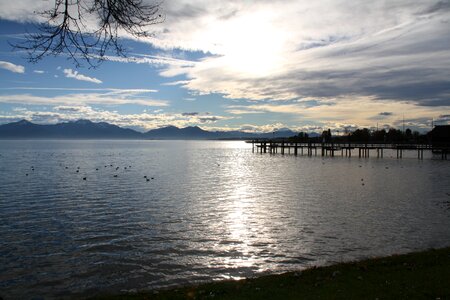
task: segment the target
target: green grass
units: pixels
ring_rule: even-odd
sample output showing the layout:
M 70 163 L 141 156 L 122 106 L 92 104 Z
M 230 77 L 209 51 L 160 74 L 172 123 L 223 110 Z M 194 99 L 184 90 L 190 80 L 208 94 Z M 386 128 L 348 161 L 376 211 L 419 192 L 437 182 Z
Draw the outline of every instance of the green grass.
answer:
M 237 281 L 222 281 L 175 289 L 145 292 L 136 294 L 118 295 L 104 295 L 92 299 L 378 299 L 450 299 L 450 248 L 435 250 L 430 250 L 423 252 L 369 259 L 357 262 L 339 264 L 325 267 L 313 268 L 300 272 L 291 272 L 278 275 L 271 275 Z

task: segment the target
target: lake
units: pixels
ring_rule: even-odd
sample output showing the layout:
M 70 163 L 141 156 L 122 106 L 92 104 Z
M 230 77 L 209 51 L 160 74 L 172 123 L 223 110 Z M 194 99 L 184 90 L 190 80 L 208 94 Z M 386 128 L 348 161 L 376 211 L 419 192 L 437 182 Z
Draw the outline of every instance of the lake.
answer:
M 38 296 L 47 299 L 91 295 L 108 292 L 120 293 L 174 286 L 212 280 L 237 279 L 375 256 L 439 247 L 450 246 L 450 161 L 435 159 L 430 155 L 418 161 L 416 151 L 397 160 L 387 153 L 383 159 L 350 157 L 316 157 L 252 153 L 251 145 L 237 141 L 1 141 L 0 147 L 0 296 L 6 299 L 14 298 L 29 299 Z

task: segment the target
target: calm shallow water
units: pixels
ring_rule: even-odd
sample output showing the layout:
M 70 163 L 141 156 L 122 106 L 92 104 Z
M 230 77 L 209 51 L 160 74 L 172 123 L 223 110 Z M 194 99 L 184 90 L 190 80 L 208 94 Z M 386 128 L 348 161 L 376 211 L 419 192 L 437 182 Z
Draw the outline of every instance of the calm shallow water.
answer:
M 30 298 L 37 296 L 52 298 L 157 288 L 209 280 L 250 277 L 267 272 L 278 272 L 341 261 L 450 245 L 450 161 L 427 158 L 422 161 L 416 159 L 414 152 L 400 160 L 385 155 L 384 159 L 370 158 L 314 157 L 252 153 L 251 146 L 241 142 L 191 141 L 0 141 L 0 296 L 4 298 Z

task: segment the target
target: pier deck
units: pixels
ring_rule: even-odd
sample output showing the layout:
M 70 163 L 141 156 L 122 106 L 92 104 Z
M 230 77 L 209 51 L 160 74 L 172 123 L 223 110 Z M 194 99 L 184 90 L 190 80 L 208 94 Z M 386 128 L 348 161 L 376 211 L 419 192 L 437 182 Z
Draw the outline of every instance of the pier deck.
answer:
M 329 156 L 333 157 L 337 155 L 348 157 L 352 157 L 352 150 L 358 149 L 358 157 L 370 157 L 371 153 L 375 152 L 376 157 L 383 158 L 384 154 L 384 150 L 396 150 L 396 158 L 403 158 L 403 151 L 417 151 L 417 159 L 423 159 L 424 151 L 431 151 L 440 154 L 442 159 L 447 160 L 447 157 L 450 152 L 450 147 L 437 147 L 430 144 L 403 144 L 385 143 L 381 144 L 371 143 L 331 143 L 295 142 L 276 139 L 278 140 L 251 140 L 246 143 L 252 143 L 252 152 L 265 153 L 276 154 L 274 153 L 301 155 L 315 156 L 319 155 L 324 156 Z

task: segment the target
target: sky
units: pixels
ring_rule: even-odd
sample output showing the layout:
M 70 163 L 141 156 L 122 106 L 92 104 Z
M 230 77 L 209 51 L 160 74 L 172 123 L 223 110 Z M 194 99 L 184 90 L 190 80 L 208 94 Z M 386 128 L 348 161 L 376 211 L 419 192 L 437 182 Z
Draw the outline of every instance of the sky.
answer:
M 78 67 L 64 55 L 47 57 L 36 63 L 29 63 L 25 52 L 12 48 L 11 44 L 23 41 L 26 32 L 36 32 L 36 24 L 44 21 L 37 12 L 51 8 L 55 1 L 28 0 L 14 1 L 0 0 L 0 124 L 26 119 L 35 123 L 48 124 L 81 119 L 106 122 L 143 131 L 170 125 L 179 127 L 198 126 L 206 130 L 241 130 L 251 132 L 268 132 L 288 128 L 295 131 L 320 132 L 329 128 L 338 134 L 357 128 L 409 128 L 423 132 L 429 131 L 433 124 L 450 124 L 450 1 L 417 0 L 365 1 L 322 0 L 312 1 L 261 0 L 257 1 L 167 0 L 160 4 L 166 21 L 147 28 L 153 36 L 139 39 L 123 34 L 120 39 L 128 54 L 126 58 L 111 54 L 98 68 Z

